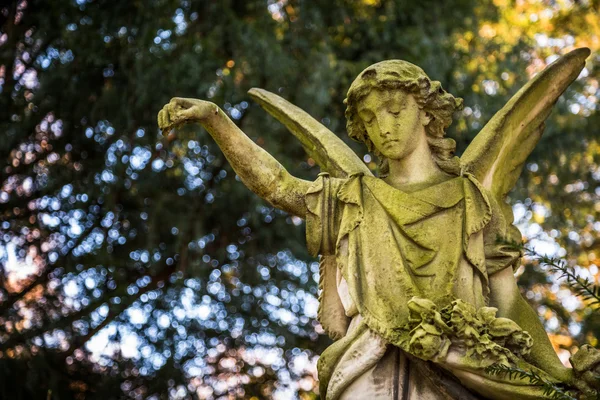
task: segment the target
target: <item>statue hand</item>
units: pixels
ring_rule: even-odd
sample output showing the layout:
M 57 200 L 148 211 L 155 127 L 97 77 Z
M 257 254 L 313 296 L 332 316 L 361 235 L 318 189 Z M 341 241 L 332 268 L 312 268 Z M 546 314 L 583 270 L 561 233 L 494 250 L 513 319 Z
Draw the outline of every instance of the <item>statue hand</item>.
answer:
M 201 123 L 212 115 L 217 114 L 219 109 L 214 103 L 196 99 L 174 97 L 168 104 L 166 104 L 158 114 L 158 125 L 161 130 L 165 131 L 188 122 L 196 122 Z
M 578 388 L 582 392 L 593 398 L 600 392 L 600 351 L 587 344 L 580 347 L 579 351 L 573 355 L 570 359 L 573 369 L 573 380 L 572 384 Z

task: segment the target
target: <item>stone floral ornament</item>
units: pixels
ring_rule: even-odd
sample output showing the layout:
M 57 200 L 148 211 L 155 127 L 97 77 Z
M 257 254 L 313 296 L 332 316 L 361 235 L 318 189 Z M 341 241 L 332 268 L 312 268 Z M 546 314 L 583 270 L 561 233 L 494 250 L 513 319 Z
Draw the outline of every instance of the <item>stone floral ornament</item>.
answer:
M 586 383 L 588 387 L 595 389 L 596 391 L 600 391 L 600 351 L 589 345 L 583 345 L 570 359 L 571 364 L 573 367 L 574 372 L 580 382 L 581 381 Z M 588 388 L 582 385 L 581 390 L 584 391 Z
M 535 373 L 544 382 L 561 382 L 591 393 L 597 364 L 593 355 L 575 357 L 574 370 L 562 366 L 536 313 L 522 297 L 513 274 L 522 254 L 498 241 L 517 242 L 521 240 L 507 197 L 520 175 L 527 158 L 541 137 L 545 120 L 558 98 L 581 71 L 590 49 L 577 49 L 558 59 L 526 84 L 483 128 L 459 158 L 454 156 L 456 142 L 444 136 L 455 112 L 462 108 L 462 100 L 453 96 L 417 66 L 402 60 L 387 60 L 367 67 L 351 84 L 345 101 L 348 137 L 363 143 L 381 162 L 375 174 L 339 137 L 298 107 L 263 89 L 251 89 L 249 95 L 283 124 L 298 138 L 308 154 L 323 170 L 313 183 L 293 176 L 267 152 L 246 136 L 216 104 L 196 99 L 174 98 L 158 113 L 159 127 L 165 131 L 188 122 L 199 122 L 214 139 L 244 185 L 272 205 L 306 220 L 306 237 L 309 253 L 320 256 L 320 290 L 318 319 L 334 343 L 321 354 L 318 364 L 321 398 L 328 400 L 367 399 L 502 399 L 515 400 L 549 398 L 543 387 L 535 382 L 485 372 L 491 364 L 508 365 Z
M 396 341 L 403 350 L 423 360 L 439 363 L 446 362 L 450 349 L 460 356 L 460 362 L 465 368 L 480 370 L 497 363 L 509 365 L 528 355 L 533 344 L 533 340 L 529 334 L 525 332 L 513 321 L 509 319 L 496 317 L 497 309 L 492 307 L 483 307 L 477 310 L 471 305 L 461 300 L 455 300 L 449 305 L 439 310 L 435 303 L 427 299 L 413 297 L 407 305 L 410 311 L 408 323 L 404 328 L 398 330 L 398 337 Z

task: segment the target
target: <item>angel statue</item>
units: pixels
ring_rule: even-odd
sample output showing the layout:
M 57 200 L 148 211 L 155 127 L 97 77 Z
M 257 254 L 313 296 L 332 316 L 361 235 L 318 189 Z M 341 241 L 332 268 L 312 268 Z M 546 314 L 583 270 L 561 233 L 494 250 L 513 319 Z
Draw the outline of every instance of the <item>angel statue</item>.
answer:
M 305 219 L 308 251 L 320 257 L 320 289 L 319 322 L 335 342 L 322 353 L 318 365 L 321 397 L 327 400 L 356 399 L 530 399 L 551 398 L 543 382 L 579 388 L 589 395 L 597 386 L 599 355 L 591 348 L 568 368 L 560 362 L 537 315 L 520 294 L 512 271 L 519 266 L 521 251 L 507 243 L 521 241 L 521 236 L 513 224 L 512 209 L 504 199 L 516 183 L 526 159 L 542 135 L 544 122 L 558 98 L 582 70 L 591 51 L 583 47 L 560 58 L 531 80 L 487 123 L 460 158 L 454 156 L 455 142 L 444 135 L 455 111 L 462 109 L 462 100 L 446 92 L 438 81 L 431 80 L 421 68 L 402 60 L 383 61 L 367 68 L 352 82 L 345 101 L 348 135 L 363 144 L 381 160 L 378 176 L 374 176 L 357 155 L 334 134 L 302 110 L 274 94 L 261 89 L 250 89 L 250 95 L 294 134 L 323 171 L 313 183 L 290 175 L 273 157 L 244 134 L 215 103 L 196 99 L 174 98 L 158 113 L 159 128 L 167 130 L 188 122 L 199 122 L 212 136 L 239 177 L 248 188 L 275 207 Z M 490 365 L 502 365 L 536 373 L 538 381 L 490 372 Z

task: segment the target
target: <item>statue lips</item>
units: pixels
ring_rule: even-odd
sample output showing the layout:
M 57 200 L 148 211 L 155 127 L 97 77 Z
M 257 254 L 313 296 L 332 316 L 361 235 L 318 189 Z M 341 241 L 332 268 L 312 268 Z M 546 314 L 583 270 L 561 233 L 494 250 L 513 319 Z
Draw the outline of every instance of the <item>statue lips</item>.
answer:
M 385 146 L 390 145 L 394 143 L 398 143 L 400 141 L 396 139 L 391 139 L 389 140 L 384 141 L 382 145 Z

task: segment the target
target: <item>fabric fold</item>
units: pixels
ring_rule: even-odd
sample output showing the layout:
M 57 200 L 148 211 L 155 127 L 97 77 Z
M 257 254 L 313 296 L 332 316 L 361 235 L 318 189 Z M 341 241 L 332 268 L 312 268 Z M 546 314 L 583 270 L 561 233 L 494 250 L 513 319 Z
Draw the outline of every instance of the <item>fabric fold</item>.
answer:
M 486 305 L 488 274 L 486 262 L 489 255 L 499 255 L 498 246 L 491 247 L 489 236 L 499 233 L 492 230 L 485 231 L 492 219 L 493 209 L 485 190 L 473 177 L 467 174 L 409 193 L 396 189 L 380 179 L 357 174 L 345 179 L 333 178 L 324 173 L 319 176 L 306 193 L 307 216 L 306 221 L 307 245 L 311 254 L 321 254 L 320 304 L 318 317 L 325 331 L 337 342 L 325 351 L 319 364 L 320 378 L 326 386 L 337 364 L 357 332 L 347 333 L 351 317 L 361 318 L 361 323 L 389 344 L 403 349 L 406 337 L 398 334 L 409 320 L 408 302 L 415 296 L 428 299 L 441 309 L 458 299 L 479 306 Z M 345 307 L 340 295 L 342 287 L 351 304 L 351 308 Z

